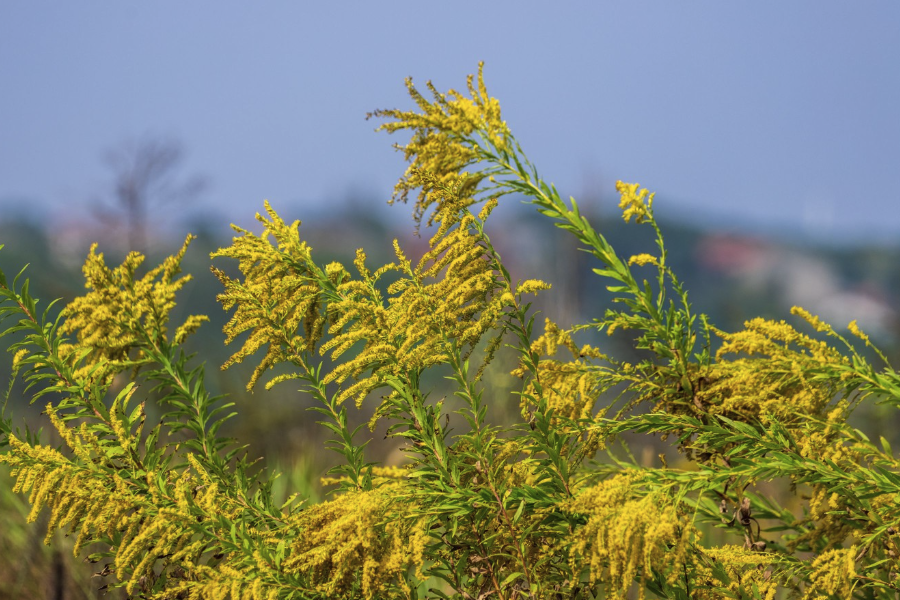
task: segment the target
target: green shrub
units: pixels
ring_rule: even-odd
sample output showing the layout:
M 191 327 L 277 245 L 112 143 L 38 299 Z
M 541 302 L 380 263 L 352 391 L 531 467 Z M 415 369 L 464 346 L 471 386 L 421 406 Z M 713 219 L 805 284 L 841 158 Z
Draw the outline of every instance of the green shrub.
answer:
M 53 449 L 3 420 L 3 462 L 12 470 L 16 492 L 29 494 L 31 520 L 48 511 L 48 541 L 59 527 L 76 535 L 74 552 L 97 542 L 107 550 L 89 555 L 134 596 L 160 598 L 622 598 L 649 593 L 665 598 L 775 598 L 783 589 L 803 598 L 895 598 L 900 517 L 900 466 L 886 442 L 875 445 L 846 418 L 863 401 L 900 404 L 900 377 L 853 322 L 849 331 L 886 364 L 876 370 L 847 338 L 799 307 L 791 310 L 816 331 L 806 335 L 783 321 L 752 320 L 738 333 L 720 331 L 692 311 L 685 289 L 670 269 L 651 194 L 634 184 L 618 183 L 623 217 L 654 229 L 659 244 L 654 253 L 621 258 L 571 200 L 565 202 L 528 161 L 479 76 L 468 80 L 468 96 L 452 91 L 427 99 L 406 82 L 419 111 L 376 110 L 383 131 L 412 133 L 403 150 L 410 166 L 395 188 L 395 201 L 414 197 L 416 221 L 437 226 L 427 253 L 413 261 L 395 241 L 395 261 L 373 269 L 360 249 L 353 266 L 316 263 L 295 222 L 288 225 L 267 203 L 261 236 L 239 228 L 232 244 L 211 257 L 237 260 L 241 275 L 235 279 L 213 267 L 224 288 L 218 299 L 233 315 L 225 328 L 228 342 L 242 341 L 225 367 L 250 359 L 259 362 L 247 387 L 292 383 L 313 397 L 344 463 L 331 473 L 336 490 L 329 500 L 308 505 L 295 497 L 276 507 L 270 479 L 251 475 L 240 447 L 217 434 L 231 405 L 205 391 L 202 364 L 184 353 L 182 342 L 206 320 L 198 315 L 172 327 L 168 316 L 189 276 L 179 277 L 183 250 L 139 277 L 143 256 L 134 252 L 112 269 L 93 248 L 83 268 L 89 292 L 61 310 L 38 310 L 25 279 L 0 277 L 6 333 L 25 335 L 10 345 L 16 370 L 36 398 L 53 397 L 45 412 L 65 444 Z M 550 287 L 539 280 L 513 281 L 487 233 L 491 210 L 508 193 L 523 196 L 555 225 L 571 233 L 596 262 L 595 274 L 607 280 L 615 302 L 593 321 L 565 328 L 548 321 L 537 336 L 529 296 Z M 406 464 L 394 468 L 366 462 L 358 431 L 348 427 L 346 401 L 375 402 L 370 424 L 388 422 L 388 435 L 405 441 Z M 491 361 L 506 346 L 517 355 L 521 422 L 505 427 L 486 421 L 486 405 L 504 400 L 483 382 Z M 667 437 L 682 454 L 678 465 L 643 465 L 610 444 L 635 435 Z M 575 340 L 585 334 L 629 330 L 643 359 L 631 365 Z M 429 369 L 449 374 L 454 396 L 436 400 L 422 381 Z M 790 508 L 780 505 L 768 482 L 780 482 L 797 492 Z M 147 424 L 146 401 L 159 402 L 162 418 Z M 469 425 L 462 433 L 450 434 L 450 413 Z

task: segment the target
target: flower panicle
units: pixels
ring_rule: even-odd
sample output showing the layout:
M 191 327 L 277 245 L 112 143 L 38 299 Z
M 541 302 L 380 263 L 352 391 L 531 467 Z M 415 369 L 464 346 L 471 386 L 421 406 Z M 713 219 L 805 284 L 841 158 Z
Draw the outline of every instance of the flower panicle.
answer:
M 682 575 L 682 569 L 688 560 L 690 543 L 699 535 L 692 524 L 690 516 L 679 511 L 672 499 L 660 490 L 643 491 L 639 475 L 620 474 L 582 491 L 560 507 L 566 512 L 585 516 L 587 521 L 574 538 L 569 549 L 571 567 L 575 573 L 580 562 L 589 566 L 590 582 L 603 581 L 609 585 L 609 598 L 625 599 L 635 579 L 644 580 L 654 577 L 655 572 L 663 571 L 670 583 Z
M 623 218 L 627 223 L 634 216 L 636 223 L 642 223 L 653 219 L 652 205 L 656 193 L 651 193 L 646 189 L 641 189 L 638 183 L 631 184 L 620 181 L 617 181 L 616 188 L 621 197 L 619 207 L 623 212 Z
M 191 278 L 189 274 L 180 277 L 182 260 L 194 236 L 188 235 L 179 251 L 139 278 L 135 274 L 146 258 L 138 252 L 129 253 L 121 265 L 113 269 L 106 265 L 103 253 L 97 252 L 97 244 L 92 245 L 83 267 L 88 293 L 73 300 L 61 311 L 65 320 L 60 328 L 60 333 L 75 333 L 75 342 L 66 354 L 71 357 L 80 356 L 84 359 L 75 372 L 76 377 L 86 377 L 90 372 L 95 380 L 104 380 L 133 365 L 134 357 L 132 351 L 147 343 L 157 344 L 168 339 L 167 330 L 171 312 L 175 305 L 175 296 Z M 202 315 L 191 315 L 176 331 L 174 341 L 179 344 L 208 318 Z
M 236 259 L 244 280 L 232 278 L 213 266 L 212 271 L 226 289 L 217 298 L 225 309 L 235 308 L 235 312 L 225 326 L 226 343 L 230 343 L 242 334 L 249 332 L 241 347 L 223 365 L 223 369 L 242 362 L 262 349 L 266 349 L 248 384 L 248 390 L 252 390 L 265 373 L 277 364 L 290 360 L 299 360 L 319 342 L 324 334 L 323 288 L 345 277 L 346 271 L 335 262 L 323 272 L 312 262 L 310 246 L 299 237 L 299 220 L 288 225 L 266 200 L 265 205 L 266 215 L 257 214 L 257 220 L 264 225 L 262 234 L 258 236 L 239 227 L 234 227 L 240 236 L 234 238 L 232 245 L 212 253 L 211 258 L 224 257 Z
M 443 188 L 462 179 L 459 195 L 470 205 L 478 201 L 478 187 L 489 175 L 484 168 L 465 173 L 484 159 L 486 150 L 495 153 L 507 149 L 511 143 L 511 135 L 507 124 L 502 120 L 499 102 L 488 94 L 483 75 L 483 63 L 479 63 L 477 78 L 471 75 L 467 79 L 468 97 L 452 89 L 445 93 L 439 92 L 430 81 L 426 85 L 434 100 L 427 100 L 414 86 L 411 79 L 406 80 L 408 92 L 421 112 L 394 109 L 374 111 L 366 116 L 389 119 L 375 129 L 392 133 L 411 129 L 413 136 L 407 144 L 394 146 L 403 151 L 409 166 L 395 187 L 391 202 L 407 202 L 410 191 L 419 190 L 414 211 L 414 218 L 418 226 L 431 206 L 437 203 L 438 207 L 447 199 Z M 436 213 L 427 222 L 428 226 L 435 222 Z
M 442 216 L 442 230 L 430 242 L 431 247 L 414 267 L 395 241 L 394 248 L 397 261 L 372 272 L 366 267 L 364 253 L 359 253 L 355 263 L 361 279 L 345 279 L 337 288 L 339 299 L 329 306 L 331 339 L 322 344 L 320 353 L 330 352 L 333 361 L 360 342 L 363 346 L 353 359 L 339 364 L 325 377 L 325 381 L 342 383 L 352 378 L 354 382 L 338 394 L 339 401 L 355 396 L 357 401 L 392 378 L 427 369 L 445 361 L 449 342 L 474 347 L 486 331 L 494 327 L 509 302 L 504 299 L 504 291 L 492 267 L 489 248 L 476 225 L 476 217 L 457 203 L 448 202 L 446 214 Z M 387 272 L 397 272 L 397 279 L 387 287 L 388 297 L 384 298 L 374 283 Z M 545 287 L 541 282 L 533 281 L 525 285 L 525 290 L 534 293 Z M 479 215 L 482 221 L 488 217 L 492 204 Z

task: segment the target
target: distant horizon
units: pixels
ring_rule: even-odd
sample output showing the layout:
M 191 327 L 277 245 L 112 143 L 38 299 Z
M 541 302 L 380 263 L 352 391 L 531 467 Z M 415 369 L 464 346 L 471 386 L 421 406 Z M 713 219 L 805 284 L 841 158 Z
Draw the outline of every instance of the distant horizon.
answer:
M 736 219 L 724 212 L 704 211 L 698 215 L 685 207 L 684 203 L 668 202 L 666 197 L 658 194 L 655 204 L 657 216 L 663 227 L 667 224 L 713 234 L 723 234 L 797 247 L 846 248 L 874 247 L 888 249 L 900 248 L 900 235 L 890 230 L 859 232 L 855 235 L 830 236 L 812 229 L 804 229 L 803 224 L 777 223 L 762 216 Z M 360 201 L 370 210 L 364 216 L 378 219 L 391 231 L 413 230 L 412 205 L 388 205 L 386 201 L 367 203 L 359 197 L 362 193 L 358 189 L 352 196 L 330 200 L 326 209 L 316 203 L 297 200 L 285 202 L 272 201 L 273 205 L 285 219 L 299 219 L 308 225 L 349 217 L 351 229 L 354 216 L 360 216 Z M 166 236 L 179 243 L 192 226 L 206 219 L 221 237 L 230 237 L 233 232 L 229 225 L 234 223 L 242 227 L 259 228 L 253 215 L 263 211 L 263 199 L 256 206 L 248 205 L 243 213 L 228 214 L 215 211 L 201 205 L 187 210 L 179 219 L 169 220 L 163 228 L 177 228 Z M 7 220 L 23 220 L 36 224 L 45 224 L 46 228 L 57 228 L 67 223 L 81 222 L 99 225 L 87 211 L 68 206 L 68 213 L 60 213 L 48 203 L 22 198 L 13 206 L 0 196 L 0 225 Z M 577 199 L 585 215 L 617 219 L 620 213 L 615 203 L 605 200 L 599 205 L 597 198 Z M 512 215 L 527 216 L 530 208 L 523 205 L 511 210 L 498 211 L 496 222 L 501 223 Z M 518 203 L 516 196 L 505 197 L 505 203 Z
M 747 5 L 700 0 L 690 3 L 646 2 L 488 3 L 473 12 L 461 6 L 421 5 L 398 0 L 373 10 L 274 1 L 262 9 L 233 1 L 120 5 L 88 0 L 76 4 L 10 3 L 0 4 L 0 116 L 0 216 L 10 203 L 28 202 L 58 215 L 110 191 L 110 174 L 103 153 L 127 140 L 149 135 L 177 138 L 186 150 L 180 172 L 205 176 L 213 183 L 202 204 L 229 219 L 248 224 L 266 197 L 278 206 L 301 206 L 305 215 L 332 208 L 348 211 L 339 199 L 352 194 L 385 199 L 405 166 L 389 135 L 372 133 L 377 124 L 364 118 L 374 108 L 413 108 L 402 82 L 410 75 L 421 90 L 430 78 L 439 90 L 465 89 L 465 78 L 483 59 L 488 92 L 500 101 L 505 119 L 530 158 L 565 197 L 598 190 L 605 203 L 614 201 L 614 181 L 636 182 L 658 193 L 661 213 L 701 223 L 724 222 L 746 230 L 780 231 L 837 243 L 900 238 L 900 3 L 886 0 L 849 4 L 834 0 L 762 1 Z

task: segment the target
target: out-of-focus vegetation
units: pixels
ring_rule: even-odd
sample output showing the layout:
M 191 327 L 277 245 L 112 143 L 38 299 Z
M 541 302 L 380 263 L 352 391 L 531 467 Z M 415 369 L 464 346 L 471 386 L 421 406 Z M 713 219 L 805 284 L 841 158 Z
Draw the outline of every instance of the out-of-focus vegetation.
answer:
M 826 320 L 836 322 L 858 319 L 860 326 L 874 334 L 890 358 L 900 354 L 900 247 L 790 245 L 785 241 L 698 228 L 683 220 L 662 220 L 669 245 L 669 263 L 681 275 L 697 309 L 726 330 L 740 330 L 744 321 L 755 316 L 772 318 L 794 305 L 803 305 Z M 558 323 L 576 323 L 607 304 L 610 296 L 600 278 L 585 276 L 588 259 L 565 234 L 540 227 L 540 217 L 524 209 L 500 206 L 494 219 L 504 225 L 492 238 L 515 276 L 544 273 L 556 292 L 550 300 L 538 296 L 534 303 L 541 313 Z M 249 369 L 239 365 L 229 370 L 208 369 L 207 384 L 214 393 L 228 394 L 237 403 L 242 419 L 226 424 L 234 436 L 250 444 L 256 454 L 290 465 L 299 457 L 321 470 L 331 457 L 321 452 L 320 431 L 305 410 L 311 400 L 277 387 L 267 392 L 263 403 L 245 390 Z M 6 217 L 0 212 L 0 239 L 5 245 L 0 264 L 7 273 L 15 273 L 27 264 L 33 294 L 40 298 L 61 298 L 65 303 L 84 292 L 80 266 L 98 230 L 68 231 L 64 252 L 54 238 L 55 232 L 42 229 L 35 221 L 22 217 Z M 325 260 L 353 261 L 345 240 L 366 248 L 373 262 L 383 262 L 391 256 L 390 240 L 397 236 L 409 247 L 426 247 L 427 230 L 417 239 L 410 228 L 384 221 L 380 212 L 356 203 L 350 220 L 342 213 L 303 223 L 311 246 Z M 195 282 L 184 289 L 184 302 L 175 309 L 178 318 L 188 305 L 193 312 L 209 315 L 211 322 L 187 341 L 193 351 L 201 351 L 211 367 L 223 364 L 230 354 L 222 329 L 228 318 L 215 299 L 221 287 L 209 270 L 208 253 L 227 244 L 227 232 L 187 226 L 198 236 L 184 260 L 184 271 L 193 275 Z M 609 211 L 613 199 L 604 206 L 584 206 L 585 211 L 622 255 L 638 254 L 653 241 L 647 232 L 630 228 Z M 156 230 L 149 262 L 178 249 L 172 237 Z M 595 340 L 600 346 L 627 354 L 631 346 L 627 337 L 603 337 Z M 99 244 L 113 262 L 125 254 L 116 233 Z M 27 411 L 17 382 L 10 397 L 8 410 Z M 0 354 L 0 377 L 7 382 L 12 355 Z M 381 453 L 377 438 L 371 452 Z M 40 407 L 31 409 L 36 420 Z M 505 377 L 498 366 L 496 377 Z
M 800 304 L 836 323 L 858 318 L 892 358 L 900 358 L 900 331 L 896 309 L 900 304 L 900 248 L 797 245 L 765 237 L 717 232 L 674 219 L 663 223 L 670 251 L 669 264 L 682 277 L 698 312 L 705 313 L 725 330 L 739 330 L 744 320 L 757 315 L 769 317 L 784 313 L 791 305 Z M 265 457 L 268 465 L 285 474 L 274 485 L 276 501 L 298 491 L 314 501 L 324 496 L 319 477 L 336 461 L 336 454 L 322 451 L 326 432 L 307 410 L 313 400 L 284 386 L 253 394 L 245 390 L 250 368 L 240 365 L 225 372 L 209 367 L 206 382 L 211 392 L 226 394 L 237 403 L 241 418 L 227 422 L 225 432 L 249 445 L 252 457 Z M 608 304 L 609 295 L 599 277 L 586 277 L 588 259 L 563 232 L 541 229 L 539 217 L 506 204 L 494 218 L 505 223 L 492 238 L 515 277 L 545 272 L 556 293 L 536 299 L 538 310 L 558 323 L 576 323 Z M 102 585 L 98 567 L 71 557 L 71 542 L 58 532 L 52 547 L 44 546 L 41 528 L 24 524 L 28 508 L 23 498 L 12 494 L 5 482 L 0 492 L 0 598 L 96 598 Z M 32 294 L 43 299 L 61 298 L 65 303 L 84 292 L 79 267 L 97 230 L 67 229 L 62 236 L 28 218 L 0 214 L 0 241 L 6 245 L 0 256 L 0 268 L 14 274 L 28 262 Z M 352 220 L 339 214 L 303 224 L 311 245 L 322 259 L 353 260 L 345 240 L 366 247 L 374 264 L 385 262 L 391 254 L 390 239 L 399 236 L 407 247 L 427 248 L 424 240 L 413 237 L 411 226 L 402 230 L 380 219 L 378 210 L 365 215 L 365 205 L 354 204 Z M 193 227 L 198 236 L 184 262 L 184 271 L 193 274 L 196 282 L 186 288 L 174 320 L 182 319 L 181 306 L 212 318 L 189 342 L 190 349 L 202 352 L 210 367 L 223 364 L 229 355 L 221 328 L 228 318 L 214 298 L 221 288 L 208 269 L 207 254 L 228 243 L 221 230 Z M 646 232 L 630 228 L 598 202 L 585 208 L 610 242 L 624 256 L 640 253 L 651 241 Z M 853 417 L 863 428 L 900 445 L 894 412 L 866 404 Z M 47 425 L 40 406 L 27 406 L 20 381 L 12 385 L 5 411 L 25 416 L 34 427 Z M 486 376 L 497 389 L 512 389 L 511 358 L 501 356 Z M 402 459 L 397 444 L 375 431 L 366 455 Z M 601 349 L 622 357 L 633 351 L 627 334 L 593 340 Z M 170 236 L 151 229 L 151 261 L 176 250 Z M 518 404 L 490 405 L 492 420 L 511 423 L 519 411 Z M 120 234 L 98 241 L 111 258 L 124 255 Z M 644 446 L 639 457 L 648 463 L 668 445 Z M 9 381 L 11 354 L 0 354 L 0 381 Z M 364 423 L 365 417 L 351 410 L 351 425 Z M 119 597 L 120 590 L 102 590 L 109 598 Z

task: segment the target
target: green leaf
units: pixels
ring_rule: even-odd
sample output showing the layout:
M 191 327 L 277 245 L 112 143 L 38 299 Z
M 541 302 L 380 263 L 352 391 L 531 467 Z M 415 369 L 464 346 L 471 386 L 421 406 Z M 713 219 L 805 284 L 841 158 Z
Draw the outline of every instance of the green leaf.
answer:
M 893 452 L 890 444 L 887 439 L 880 435 L 880 440 L 882 448 L 885 454 L 889 456 L 893 457 Z
M 501 588 L 504 589 L 511 583 L 517 579 L 524 577 L 524 574 L 520 572 L 514 572 L 504 578 L 500 585 Z
M 525 499 L 521 500 L 518 508 L 515 514 L 514 513 L 513 522 L 517 524 L 522 514 L 525 507 Z

